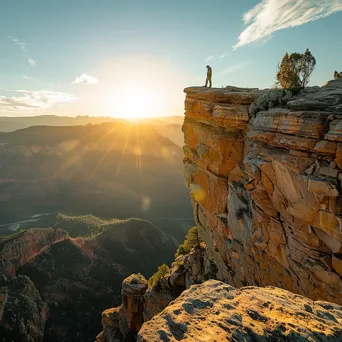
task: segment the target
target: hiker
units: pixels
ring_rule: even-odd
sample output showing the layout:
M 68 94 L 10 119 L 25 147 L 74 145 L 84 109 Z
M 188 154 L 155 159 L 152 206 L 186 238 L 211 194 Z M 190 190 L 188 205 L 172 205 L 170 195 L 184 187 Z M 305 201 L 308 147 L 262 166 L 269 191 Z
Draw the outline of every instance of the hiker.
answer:
M 208 82 L 209 82 L 209 86 L 211 89 L 212 85 L 212 68 L 208 65 L 206 66 L 207 70 L 207 75 L 205 85 L 206 88 L 208 86 Z

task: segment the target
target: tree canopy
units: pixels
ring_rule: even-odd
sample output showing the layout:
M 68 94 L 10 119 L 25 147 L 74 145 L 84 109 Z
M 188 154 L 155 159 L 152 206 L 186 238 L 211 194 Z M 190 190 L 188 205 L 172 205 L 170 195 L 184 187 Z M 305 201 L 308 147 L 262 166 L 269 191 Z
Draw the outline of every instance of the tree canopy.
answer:
M 282 87 L 287 89 L 294 88 L 304 88 L 309 83 L 310 77 L 316 65 L 316 59 L 311 53 L 309 49 L 307 49 L 303 54 L 299 53 L 285 54 L 281 62 L 278 66 L 278 69 L 276 77 L 278 81 Z

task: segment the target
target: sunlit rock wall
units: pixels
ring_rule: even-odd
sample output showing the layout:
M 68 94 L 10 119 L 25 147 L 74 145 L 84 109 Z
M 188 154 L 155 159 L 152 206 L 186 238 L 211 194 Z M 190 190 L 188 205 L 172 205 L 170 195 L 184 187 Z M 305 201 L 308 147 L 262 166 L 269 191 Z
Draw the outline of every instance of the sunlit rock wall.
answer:
M 274 285 L 316 299 L 322 299 L 342 304 L 342 218 L 341 214 L 342 200 L 341 184 L 342 176 L 342 79 L 330 82 L 322 88 L 314 87 L 295 93 L 283 90 L 264 92 L 254 89 L 226 88 L 220 89 L 198 88 L 187 88 L 185 105 L 186 113 L 183 129 L 185 140 L 184 154 L 185 178 L 193 199 L 194 215 L 202 236 L 219 268 L 219 278 L 226 280 L 234 286 L 255 285 L 259 286 Z

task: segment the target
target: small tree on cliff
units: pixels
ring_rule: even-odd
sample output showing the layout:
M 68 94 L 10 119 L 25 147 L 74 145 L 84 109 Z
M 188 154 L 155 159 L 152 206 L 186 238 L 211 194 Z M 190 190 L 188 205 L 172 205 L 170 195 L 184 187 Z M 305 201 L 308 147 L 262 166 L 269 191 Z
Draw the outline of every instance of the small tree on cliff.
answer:
M 281 86 L 286 89 L 293 88 L 304 88 L 309 82 L 310 77 L 316 65 L 316 59 L 311 53 L 309 49 L 307 49 L 304 54 L 296 53 L 292 53 L 290 56 L 287 52 L 284 56 L 278 68 L 276 77 Z
M 170 269 L 169 268 L 166 264 L 162 264 L 162 265 L 158 267 L 158 271 L 152 275 L 148 281 L 149 288 L 150 287 L 152 287 L 158 284 L 160 280 L 170 273 Z
M 175 257 L 179 257 L 177 256 L 182 255 L 188 254 L 191 250 L 193 248 L 199 246 L 202 241 L 200 237 L 198 232 L 198 228 L 196 226 L 191 228 L 190 228 L 187 234 L 183 243 L 178 248 L 176 252 Z

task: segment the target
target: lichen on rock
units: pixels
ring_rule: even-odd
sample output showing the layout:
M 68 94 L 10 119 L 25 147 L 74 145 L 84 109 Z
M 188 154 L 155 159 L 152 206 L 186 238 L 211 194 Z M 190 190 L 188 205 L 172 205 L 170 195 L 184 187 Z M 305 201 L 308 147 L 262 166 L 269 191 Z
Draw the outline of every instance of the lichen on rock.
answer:
M 316 302 L 282 289 L 271 287 L 262 288 L 254 287 L 245 287 L 237 290 L 231 286 L 216 280 L 210 280 L 200 285 L 193 285 L 189 290 L 185 291 L 161 313 L 143 325 L 138 334 L 138 342 L 183 341 L 211 342 L 232 341 L 338 341 L 342 335 L 342 307 L 335 304 L 320 301 Z

